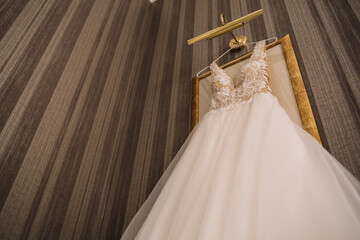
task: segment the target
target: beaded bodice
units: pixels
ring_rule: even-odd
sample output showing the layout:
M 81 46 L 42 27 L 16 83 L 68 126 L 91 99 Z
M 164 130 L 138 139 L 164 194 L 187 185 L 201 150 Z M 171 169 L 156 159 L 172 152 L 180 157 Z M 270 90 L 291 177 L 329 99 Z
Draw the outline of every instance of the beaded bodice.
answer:
M 271 93 L 269 78 L 268 67 L 266 59 L 265 40 L 256 43 L 253 53 L 248 63 L 243 66 L 236 77 L 234 82 L 214 61 L 210 66 L 212 86 L 212 94 L 209 111 L 220 109 L 230 109 L 246 101 L 250 101 L 254 95 L 262 93 Z

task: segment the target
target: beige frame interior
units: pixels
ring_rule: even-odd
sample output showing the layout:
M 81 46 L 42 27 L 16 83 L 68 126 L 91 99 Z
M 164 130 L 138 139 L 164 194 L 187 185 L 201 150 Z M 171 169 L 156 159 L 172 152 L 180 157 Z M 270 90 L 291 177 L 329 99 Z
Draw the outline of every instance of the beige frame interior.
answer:
M 321 143 L 321 141 L 314 117 L 298 65 L 289 35 L 287 35 L 266 46 L 270 73 L 270 81 L 273 93 L 278 99 L 280 104 L 285 110 L 293 121 L 308 132 L 317 140 Z M 193 129 L 207 110 L 207 108 L 204 111 L 204 107 L 209 107 L 209 90 L 211 86 L 210 77 L 210 71 L 198 77 L 194 77 L 192 80 L 192 94 L 191 117 L 191 129 Z M 249 53 L 237 58 L 221 66 L 230 76 L 234 72 L 247 62 L 252 53 Z

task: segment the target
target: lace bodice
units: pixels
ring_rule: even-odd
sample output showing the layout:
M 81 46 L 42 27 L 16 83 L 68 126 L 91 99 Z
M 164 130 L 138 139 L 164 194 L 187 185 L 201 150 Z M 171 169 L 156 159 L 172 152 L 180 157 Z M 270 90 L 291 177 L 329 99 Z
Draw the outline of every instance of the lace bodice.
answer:
M 216 110 L 221 108 L 230 109 L 238 105 L 243 102 L 251 100 L 254 95 L 261 93 L 271 93 L 269 78 L 268 67 L 266 59 L 265 40 L 256 43 L 253 53 L 248 63 L 242 67 L 234 82 L 214 61 L 210 66 L 212 86 L 212 94 L 209 111 Z

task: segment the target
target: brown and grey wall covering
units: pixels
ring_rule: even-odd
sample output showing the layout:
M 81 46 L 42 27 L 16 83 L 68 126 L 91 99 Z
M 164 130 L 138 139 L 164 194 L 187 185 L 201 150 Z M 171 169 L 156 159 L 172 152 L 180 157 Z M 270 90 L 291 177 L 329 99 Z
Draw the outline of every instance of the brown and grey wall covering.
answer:
M 264 0 L 159 0 L 153 3 L 145 0 L 1 0 L 0 8 L 0 239 L 118 239 L 154 186 L 189 133 L 191 77 L 227 49 L 228 36 L 224 36 L 190 46 L 186 46 L 186 40 L 219 25 L 219 14 L 224 13 L 229 20 L 263 8 L 265 13 L 235 32 L 245 34 L 252 41 L 260 40 L 268 37 L 290 35 L 324 146 L 353 174 L 360 179 L 360 66 L 359 62 L 360 50 L 360 1 Z M 234 57 L 228 54 L 224 61 Z

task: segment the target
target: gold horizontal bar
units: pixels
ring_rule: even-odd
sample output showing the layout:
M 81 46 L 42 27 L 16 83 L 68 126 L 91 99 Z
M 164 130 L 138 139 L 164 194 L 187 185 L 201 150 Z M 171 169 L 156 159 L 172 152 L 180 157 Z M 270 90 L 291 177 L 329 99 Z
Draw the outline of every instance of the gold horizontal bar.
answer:
M 218 36 L 222 34 L 230 31 L 234 29 L 242 26 L 244 22 L 250 21 L 252 19 L 263 14 L 263 9 L 259 9 L 259 10 L 253 12 L 249 14 L 230 22 L 225 25 L 214 29 L 202 34 L 191 39 L 187 40 L 188 45 L 190 45 L 196 42 L 203 40 L 207 38 L 210 39 Z
M 229 29 L 225 29 L 221 30 L 207 38 L 210 39 L 211 39 L 221 35 L 228 32 L 233 31 L 231 30 L 235 29 L 239 27 L 241 27 L 245 24 L 243 22 L 239 23 L 233 26 Z

